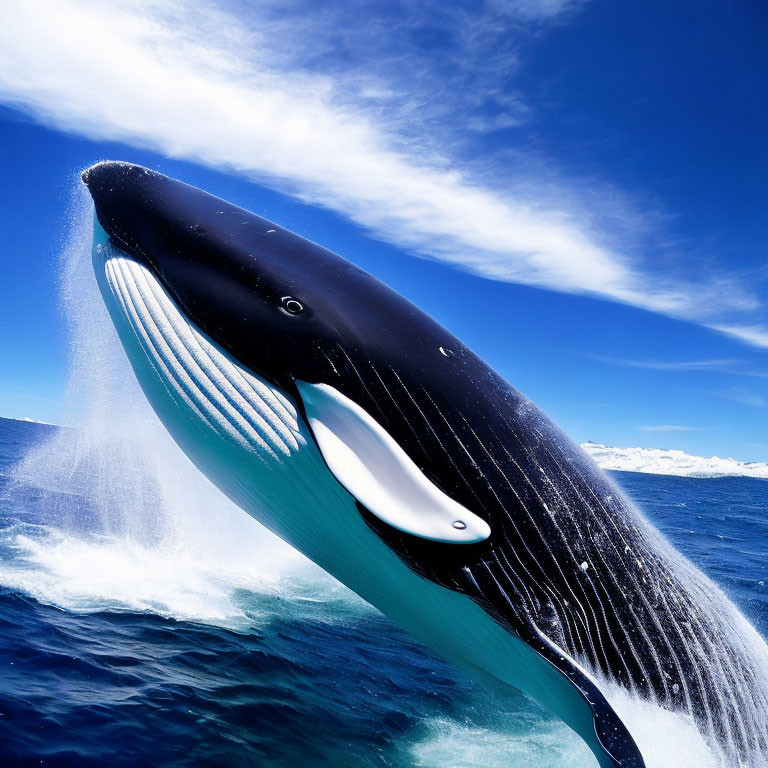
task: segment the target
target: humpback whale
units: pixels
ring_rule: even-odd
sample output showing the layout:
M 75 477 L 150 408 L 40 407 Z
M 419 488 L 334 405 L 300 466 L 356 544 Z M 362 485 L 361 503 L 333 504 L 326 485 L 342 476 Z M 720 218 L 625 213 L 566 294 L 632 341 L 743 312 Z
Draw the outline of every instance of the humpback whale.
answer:
M 170 434 L 198 468 L 238 505 L 444 657 L 484 678 L 518 689 L 561 718 L 588 744 L 601 767 L 642 768 L 645 758 L 607 693 L 615 688 L 693 720 L 724 766 L 768 765 L 768 658 L 763 641 L 719 589 L 665 541 L 614 484 L 544 413 L 427 314 L 351 262 L 256 215 L 181 182 L 136 165 L 103 161 L 82 173 L 95 205 L 93 265 L 101 293 L 141 387 Z

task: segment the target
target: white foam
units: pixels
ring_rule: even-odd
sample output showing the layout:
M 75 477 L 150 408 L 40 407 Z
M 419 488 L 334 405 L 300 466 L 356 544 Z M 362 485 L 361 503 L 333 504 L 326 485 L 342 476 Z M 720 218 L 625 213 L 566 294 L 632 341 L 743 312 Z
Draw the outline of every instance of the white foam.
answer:
M 425 721 L 427 734 L 410 747 L 414 765 L 420 768 L 507 768 L 511 766 L 534 766 L 541 768 L 597 768 L 597 761 L 581 739 L 563 724 L 543 717 L 532 707 L 530 711 L 517 712 L 512 716 L 500 716 L 490 727 L 480 727 L 445 718 L 435 718 Z M 690 718 L 666 711 L 649 703 L 636 699 L 617 689 L 609 690 L 610 700 L 625 724 L 629 727 L 641 751 L 647 768 L 717 768 L 727 764 L 719 761 L 706 744 Z
M 519 722 L 506 724 L 502 722 L 491 727 L 479 727 L 444 718 L 434 718 L 426 722 L 427 735 L 410 747 L 414 765 L 420 768 L 508 768 L 512 766 L 535 766 L 539 768 L 597 768 L 597 762 L 584 742 L 566 726 L 555 721 L 539 719 L 538 715 L 527 715 L 523 724 L 529 726 L 523 731 Z
M 11 499 L 35 493 L 46 515 L 33 526 L 21 511 L 19 525 L 0 533 L 0 543 L 7 555 L 0 564 L 0 584 L 29 594 L 42 602 L 77 611 L 120 610 L 152 611 L 173 618 L 242 626 L 251 620 L 238 598 L 240 591 L 266 595 L 279 588 L 299 596 L 316 594 L 320 584 L 332 600 L 346 594 L 351 604 L 361 602 L 318 568 L 229 501 L 193 465 L 167 433 L 146 400 L 128 362 L 98 290 L 91 265 L 92 207 L 85 189 L 78 189 L 69 241 L 62 255 L 62 301 L 70 329 L 70 372 L 63 420 L 73 429 L 59 429 L 31 451 L 13 471 Z
M 768 463 L 760 462 L 742 462 L 731 458 L 703 457 L 688 454 L 680 450 L 668 449 L 650 449 L 638 447 L 630 447 L 624 448 L 607 446 L 599 443 L 587 442 L 580 445 L 602 469 L 679 476 L 706 478 L 732 476 L 741 476 L 768 479 Z
M 612 684 L 603 682 L 598 685 L 613 708 L 632 735 L 644 759 L 647 768 L 721 768 L 728 763 L 719 760 L 705 740 L 690 716 L 669 711 L 639 698 Z
M 426 734 L 411 746 L 413 765 L 423 768 L 506 768 L 511 765 L 532 766 L 539 768 L 597 768 L 597 761 L 584 742 L 564 724 L 549 718 L 534 705 L 527 706 L 524 700 L 511 700 L 522 708 L 516 712 L 505 712 L 503 702 L 496 702 L 492 696 L 489 702 L 478 704 L 490 717 L 490 724 L 485 727 L 440 717 L 425 720 Z M 631 695 L 614 684 L 599 680 L 598 684 L 621 719 L 629 729 L 643 756 L 647 768 L 722 768 L 729 763 L 718 758 L 706 743 L 690 717 L 668 711 Z
M 0 580 L 7 587 L 27 593 L 42 602 L 74 611 L 124 610 L 156 613 L 173 618 L 238 626 L 249 619 L 232 600 L 232 588 L 237 580 L 232 573 L 210 573 L 193 559 L 182 557 L 158 557 L 158 552 L 117 539 L 87 541 L 50 528 L 42 538 L 17 533 L 8 543 L 18 555 L 12 562 L 4 562 L 0 568 Z M 241 574 L 243 582 L 252 586 L 246 574 Z

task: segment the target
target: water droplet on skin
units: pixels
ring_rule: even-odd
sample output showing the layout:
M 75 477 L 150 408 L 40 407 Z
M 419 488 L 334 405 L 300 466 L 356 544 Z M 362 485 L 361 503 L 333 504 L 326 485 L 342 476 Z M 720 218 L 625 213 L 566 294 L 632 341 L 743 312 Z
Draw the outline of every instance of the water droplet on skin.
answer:
M 460 520 L 456 520 L 458 521 L 454 521 L 452 525 L 455 529 L 462 530 L 466 529 L 466 523 Z

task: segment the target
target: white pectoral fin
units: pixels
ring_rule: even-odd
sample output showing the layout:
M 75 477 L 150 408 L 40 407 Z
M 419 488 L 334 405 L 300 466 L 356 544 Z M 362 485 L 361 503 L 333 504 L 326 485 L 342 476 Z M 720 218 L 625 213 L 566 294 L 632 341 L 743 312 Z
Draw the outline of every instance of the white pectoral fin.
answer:
M 418 537 L 440 542 L 466 544 L 484 541 L 490 534 L 490 528 L 486 522 L 446 495 L 427 478 L 386 430 L 361 407 L 329 385 L 297 382 L 308 421 L 327 466 L 342 486 L 374 515 L 392 527 Z

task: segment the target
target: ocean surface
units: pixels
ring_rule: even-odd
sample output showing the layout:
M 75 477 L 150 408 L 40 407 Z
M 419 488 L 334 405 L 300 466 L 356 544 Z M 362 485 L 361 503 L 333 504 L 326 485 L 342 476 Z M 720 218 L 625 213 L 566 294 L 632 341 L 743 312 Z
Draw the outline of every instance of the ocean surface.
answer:
M 294 553 L 217 495 L 172 446 L 115 443 L 44 425 L 0 418 L 0 766 L 292 766 L 482 768 L 529 766 L 595 766 L 593 758 L 575 735 L 522 696 L 498 694 L 483 688 L 440 660 L 373 609 Z M 671 541 L 720 584 L 764 636 L 768 630 L 768 481 L 748 477 L 690 478 L 622 472 L 613 476 Z

